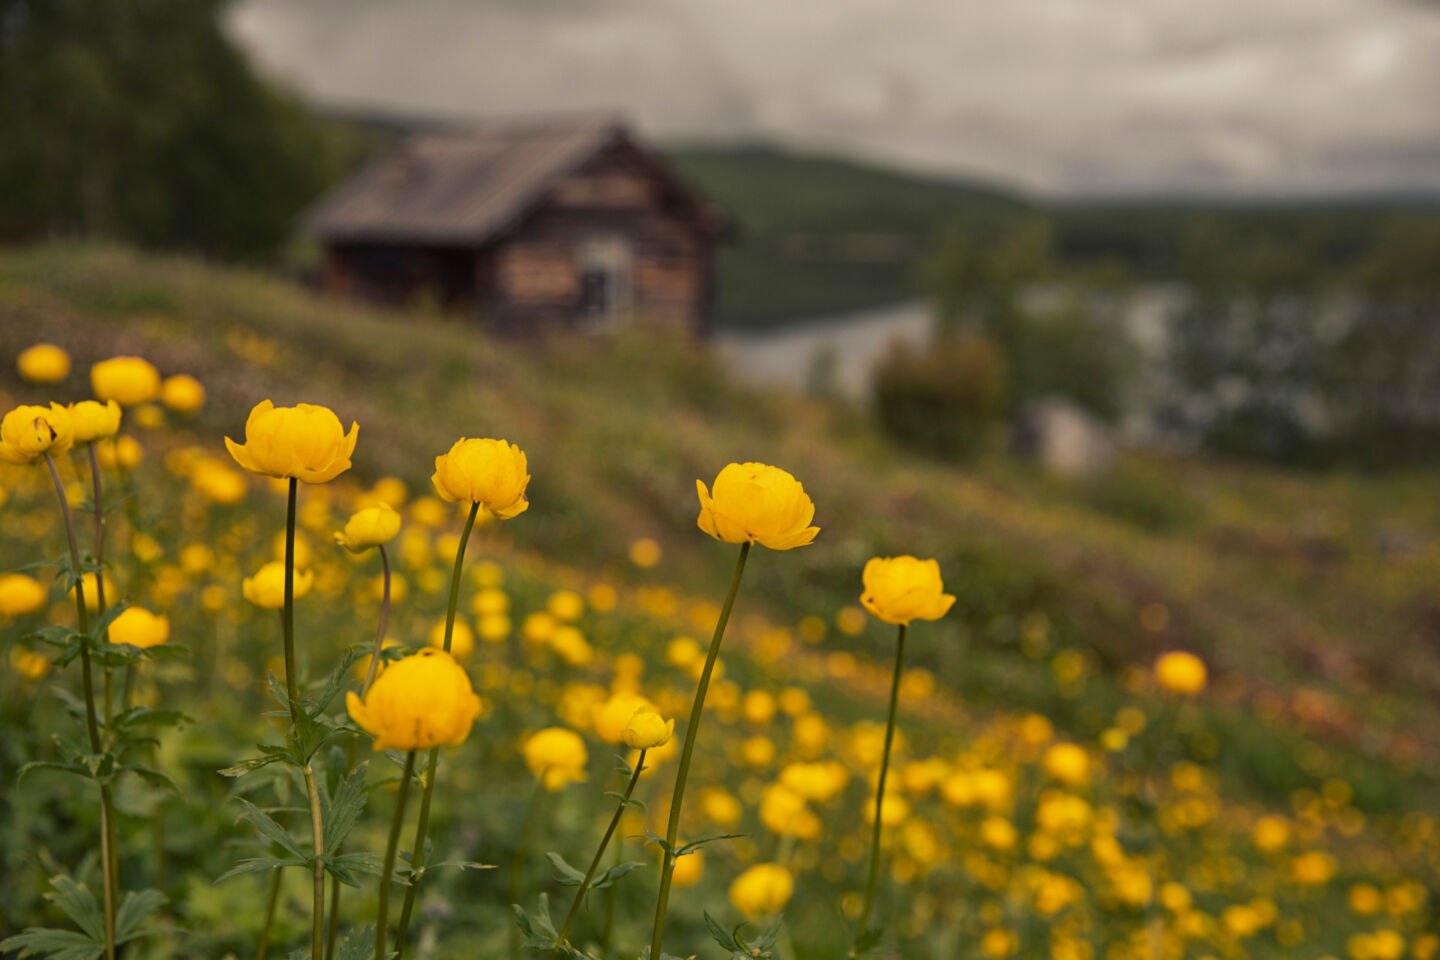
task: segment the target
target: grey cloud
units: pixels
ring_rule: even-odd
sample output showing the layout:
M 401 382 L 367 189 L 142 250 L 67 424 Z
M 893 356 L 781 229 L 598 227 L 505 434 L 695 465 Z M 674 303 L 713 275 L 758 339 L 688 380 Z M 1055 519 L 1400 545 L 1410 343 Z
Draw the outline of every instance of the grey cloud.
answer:
M 319 102 L 477 116 L 585 109 L 623 110 L 654 136 L 673 139 L 765 138 L 796 146 L 842 150 L 902 166 L 1012 180 L 1033 189 L 1066 192 L 1174 189 L 1272 191 L 1440 186 L 1440 5 L 1404 0 L 785 0 L 286 0 L 244 0 L 231 9 L 231 29 L 267 67 Z

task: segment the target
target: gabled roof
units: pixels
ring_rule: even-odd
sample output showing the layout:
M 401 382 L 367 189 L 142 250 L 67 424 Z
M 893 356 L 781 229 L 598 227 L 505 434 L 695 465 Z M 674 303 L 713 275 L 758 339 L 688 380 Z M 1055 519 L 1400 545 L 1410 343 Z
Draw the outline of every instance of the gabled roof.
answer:
M 303 230 L 326 241 L 480 245 L 516 222 L 559 180 L 608 146 L 630 142 L 624 127 L 610 118 L 589 119 L 528 125 L 487 125 L 472 129 L 413 135 L 333 191 L 303 216 Z M 678 183 L 657 160 L 657 168 L 672 185 Z M 700 211 L 705 205 L 696 196 L 690 202 Z

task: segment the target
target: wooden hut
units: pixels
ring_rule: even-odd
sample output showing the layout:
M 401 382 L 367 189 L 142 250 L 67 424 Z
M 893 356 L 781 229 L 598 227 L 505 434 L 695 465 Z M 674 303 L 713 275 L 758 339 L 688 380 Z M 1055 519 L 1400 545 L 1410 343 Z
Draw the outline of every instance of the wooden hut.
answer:
M 709 329 L 713 284 L 713 250 L 724 226 L 722 216 L 615 120 L 589 119 L 528 125 L 509 124 L 411 136 L 320 201 L 304 218 L 304 228 L 325 246 L 322 286 L 334 293 L 388 301 L 428 295 L 447 307 L 474 311 L 487 327 L 507 336 L 559 330 L 602 330 L 637 321 L 681 328 L 701 336 Z

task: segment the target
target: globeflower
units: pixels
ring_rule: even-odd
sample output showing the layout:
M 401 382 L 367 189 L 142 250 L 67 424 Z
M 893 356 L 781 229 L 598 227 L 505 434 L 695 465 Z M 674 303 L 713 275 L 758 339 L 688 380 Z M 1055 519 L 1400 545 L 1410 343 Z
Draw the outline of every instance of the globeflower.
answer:
M 128 645 L 144 649 L 165 644 L 169 639 L 170 625 L 167 617 L 155 614 L 141 607 L 132 606 L 125 609 L 113 620 L 109 627 L 109 638 L 111 643 Z
M 572 731 L 562 727 L 551 727 L 537 732 L 526 740 L 522 750 L 527 769 L 543 782 L 545 790 L 556 791 L 570 783 L 585 782 L 588 753 L 582 738 Z
M 22 379 L 34 383 L 54 383 L 65 379 L 69 374 L 71 367 L 71 360 L 68 353 L 62 348 L 54 344 L 40 343 L 28 348 L 20 353 L 17 359 L 17 369 Z
M 729 900 L 746 917 L 757 917 L 780 910 L 787 904 L 794 890 L 794 879 L 787 869 L 775 863 L 761 863 L 750 867 L 735 879 L 729 889 Z
M 73 443 L 78 444 L 89 443 L 114 436 L 118 431 L 121 418 L 121 406 L 112 398 L 103 404 L 94 400 L 81 401 L 70 405 L 69 409 L 73 432 Z
M 632 716 L 622 734 L 623 740 L 631 749 L 647 750 L 662 746 L 670 741 L 674 728 L 674 719 L 665 720 L 654 710 L 642 708 Z
M 1084 785 L 1089 780 L 1089 757 L 1084 749 L 1073 743 L 1059 743 L 1050 747 L 1043 756 L 1042 764 L 1046 773 L 1055 779 L 1067 785 L 1076 787 Z
M 463 743 L 481 709 L 481 699 L 474 693 L 467 672 L 448 654 L 432 648 L 426 648 L 413 655 L 393 662 L 377 677 L 363 700 L 354 691 L 347 693 L 347 709 L 353 720 L 375 738 L 373 746 L 376 751 L 387 749 L 415 750 Z
M 242 593 L 246 600 L 259 607 L 266 609 L 278 610 L 284 608 L 284 585 L 285 567 L 282 561 L 270 561 L 263 565 L 253 576 L 242 581 Z M 307 594 L 314 582 L 313 572 L 297 570 L 294 575 L 293 586 L 293 596 L 297 599 Z
M 0 615 L 9 616 L 19 616 L 35 612 L 43 607 L 48 597 L 48 591 L 38 580 L 21 573 L 0 573 Z
M 382 503 L 376 506 L 364 508 L 351 516 L 343 530 L 334 534 L 335 542 L 352 553 L 358 554 L 388 542 L 398 534 L 401 521 L 399 514 L 387 504 Z
M 605 703 L 596 710 L 594 721 L 595 732 L 605 742 L 618 744 L 624 741 L 624 734 L 634 716 L 642 710 L 656 711 L 654 705 L 646 698 L 633 692 L 623 690 L 616 693 Z
M 887 623 L 905 625 L 916 619 L 937 620 L 947 612 L 955 601 L 955 596 L 943 592 L 943 585 L 938 564 L 934 559 L 922 560 L 907 555 L 892 558 L 874 557 L 867 562 L 862 573 L 863 591 L 860 598 L 862 604 L 873 616 Z
M 1172 651 L 1162 655 L 1157 659 L 1154 669 L 1156 679 L 1163 688 L 1173 693 L 1191 695 L 1201 692 L 1207 684 L 1207 670 L 1204 663 L 1195 655 L 1182 651 Z
M 253 408 L 246 422 L 246 441 L 242 446 L 226 436 L 226 447 L 238 464 L 249 472 L 281 478 L 295 478 L 312 484 L 328 482 L 350 468 L 359 426 L 353 422 L 348 435 L 337 416 L 327 407 L 301 403 L 293 407 L 276 407 L 267 398 Z
M 119 356 L 94 364 L 91 369 L 91 385 L 95 396 L 102 401 L 115 400 L 123 407 L 131 407 L 150 402 L 159 394 L 161 385 L 159 373 L 153 365 L 141 358 L 132 356 Z
M 0 460 L 14 464 L 28 464 L 39 460 L 47 453 L 58 454 L 68 450 L 73 442 L 73 430 L 71 418 L 67 408 L 52 402 L 49 406 L 21 405 L 6 413 L 0 423 Z
M 165 378 L 160 389 L 160 400 L 170 410 L 183 414 L 190 414 L 199 410 L 205 404 L 206 394 L 204 386 L 193 376 L 181 374 Z
M 714 482 L 712 494 L 701 480 L 696 481 L 700 507 L 697 523 L 701 530 L 720 541 L 738 544 L 757 542 L 771 549 L 785 550 L 811 543 L 820 529 L 810 525 L 814 515 L 814 505 L 800 483 L 784 469 L 758 463 L 731 463 L 721 470 Z
M 530 478 L 526 456 L 519 447 L 504 440 L 462 438 L 455 442 L 447 453 L 437 457 L 432 482 L 437 493 L 446 501 L 479 504 L 488 512 L 503 519 L 513 518 L 529 508 L 525 493 Z

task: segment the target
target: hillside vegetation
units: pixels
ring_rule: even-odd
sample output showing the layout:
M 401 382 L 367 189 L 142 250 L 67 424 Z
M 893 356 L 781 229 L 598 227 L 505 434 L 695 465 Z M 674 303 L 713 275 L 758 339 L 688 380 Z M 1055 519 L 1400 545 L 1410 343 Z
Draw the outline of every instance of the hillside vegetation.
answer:
M 1132 456 L 1111 477 L 1091 485 L 1049 481 L 1000 456 L 960 471 L 902 455 L 886 444 L 861 410 L 743 392 L 729 385 L 701 353 L 639 333 L 615 340 L 515 344 L 489 340 L 455 319 L 321 300 L 281 280 L 112 248 L 51 246 L 0 257 L 0 340 L 8 353 L 40 337 L 72 346 L 79 367 L 115 353 L 141 353 L 167 370 L 192 372 L 208 384 L 212 397 L 195 429 L 237 436 L 255 399 L 323 402 L 365 426 L 356 466 L 361 478 L 395 474 L 417 490 L 427 485 L 430 460 L 457 432 L 514 438 L 531 453 L 535 509 L 516 534 L 521 546 L 623 579 L 625 547 L 636 537 L 654 537 L 665 547 L 665 575 L 677 588 L 702 593 L 724 577 L 729 555 L 695 533 L 693 477 L 708 480 L 731 459 L 776 462 L 800 476 L 814 496 L 824 537 L 755 581 L 749 609 L 792 622 L 810 613 L 827 617 L 857 594 L 856 570 L 870 554 L 907 552 L 937 557 L 961 600 L 938 637 L 915 655 L 973 707 L 1042 710 L 1083 736 L 1102 729 L 1129 667 L 1146 664 L 1160 650 L 1179 646 L 1201 652 L 1219 673 L 1212 706 L 1226 723 L 1263 725 L 1220 761 L 1248 788 L 1277 798 L 1327 772 L 1349 771 L 1365 801 L 1383 809 L 1430 781 L 1440 749 L 1435 730 L 1437 534 L 1440 518 L 1426 474 L 1312 476 L 1194 459 Z M 1100 697 L 1080 700 L 1057 692 L 1050 675 L 1061 652 Z M 1288 749 L 1302 733 L 1332 747 L 1325 751 Z

